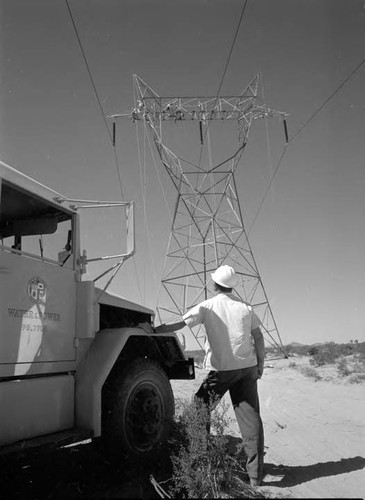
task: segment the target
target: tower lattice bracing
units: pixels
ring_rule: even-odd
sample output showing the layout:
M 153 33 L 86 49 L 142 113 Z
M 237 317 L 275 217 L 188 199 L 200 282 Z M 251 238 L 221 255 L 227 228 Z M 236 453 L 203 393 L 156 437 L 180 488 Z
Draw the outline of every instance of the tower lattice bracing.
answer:
M 214 294 L 210 274 L 221 264 L 232 265 L 240 278 L 240 285 L 234 290 L 241 298 L 251 304 L 262 321 L 262 327 L 265 338 L 270 344 L 282 347 L 280 336 L 255 260 L 244 225 L 235 178 L 235 174 L 246 146 L 252 123 L 256 118 L 277 117 L 285 120 L 285 113 L 274 110 L 259 102 L 260 75 L 258 74 L 239 96 L 217 97 L 161 97 L 135 74 L 134 78 L 135 92 L 137 100 L 131 116 L 133 120 L 143 122 L 152 136 L 158 155 L 176 190 L 177 195 L 158 303 L 158 313 L 162 322 L 180 321 L 181 315 L 193 306 Z M 219 140 L 219 128 L 228 121 L 236 128 L 234 141 L 228 145 L 231 151 L 225 151 Z M 201 346 L 205 339 L 204 328 L 197 328 L 192 332 Z M 172 126 L 181 136 L 170 144 Z M 194 139 L 182 128 L 188 126 L 193 127 Z M 218 154 L 213 158 L 212 148 L 219 148 Z M 192 142 L 195 142 L 197 154 L 193 156 Z M 184 154 L 180 153 L 183 141 L 186 141 Z M 211 136 L 214 132 L 218 134 L 214 141 Z

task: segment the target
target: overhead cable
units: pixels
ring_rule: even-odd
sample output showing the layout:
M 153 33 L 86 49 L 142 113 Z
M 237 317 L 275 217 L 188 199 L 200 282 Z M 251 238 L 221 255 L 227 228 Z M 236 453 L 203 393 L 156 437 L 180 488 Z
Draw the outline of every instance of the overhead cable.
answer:
M 214 108 L 218 100 L 223 84 L 226 74 L 231 58 L 237 38 L 242 22 L 248 2 L 248 0 L 245 0 L 241 13 L 234 37 L 232 42 L 225 66 L 223 72 L 218 89 L 216 95 L 215 102 L 213 108 Z M 207 132 L 210 122 L 209 122 L 203 138 L 202 131 L 202 126 L 200 121 L 200 128 L 201 146 L 203 145 Z M 199 164 L 199 167 L 201 163 L 202 151 L 202 146 L 201 148 Z
M 157 279 L 155 269 L 156 267 L 154 261 L 154 256 L 152 250 L 151 238 L 150 233 L 147 214 L 146 185 L 146 178 L 147 180 L 146 171 L 146 160 L 144 155 L 143 168 L 142 167 L 142 161 L 140 147 L 139 142 L 138 127 L 136 127 L 137 135 L 138 157 L 139 160 L 140 178 L 142 195 L 143 209 L 145 228 L 148 243 L 148 247 L 150 255 L 152 267 L 152 272 L 155 280 L 157 283 Z M 146 130 L 145 135 L 146 137 Z
M 244 6 L 243 6 L 238 24 L 236 30 L 232 44 L 230 50 L 221 79 L 217 93 L 217 95 L 216 100 L 217 100 L 220 94 L 228 67 L 233 51 L 236 41 L 244 15 L 248 1 L 249 0 L 245 0 Z
M 83 59 L 86 67 L 95 96 L 97 100 L 100 111 L 110 140 L 113 147 L 113 151 L 115 167 L 117 172 L 118 179 L 122 200 L 124 200 L 124 196 L 119 164 L 115 146 L 115 129 L 113 129 L 113 133 L 110 132 L 103 108 L 98 93 L 84 49 L 77 28 L 72 12 L 70 8 L 68 0 L 65 1 L 76 36 Z M 135 259 L 133 259 L 134 266 L 135 270 L 135 275 L 138 289 L 141 299 L 142 295 L 141 288 Z M 112 277 L 116 276 L 114 273 Z
M 110 140 L 112 145 L 114 145 L 114 139 L 112 134 L 110 131 L 98 93 L 86 56 L 79 34 L 77 28 L 72 12 L 70 8 L 68 0 L 65 1 L 70 17 L 76 36 L 83 59 L 87 70 L 94 93 L 97 100 L 100 111 L 108 134 Z M 122 184 L 117 156 L 116 158 L 115 148 L 114 151 L 114 157 L 120 188 L 122 199 L 124 199 L 123 189 Z
M 365 62 L 365 57 L 349 74 L 341 83 L 335 90 L 322 104 L 307 120 L 292 137 L 290 137 L 288 142 L 293 141 L 304 129 L 322 110 L 335 96 L 345 85 L 357 72 Z
M 266 199 L 268 193 L 285 155 L 287 150 L 288 145 L 292 143 L 303 131 L 312 121 L 350 80 L 365 63 L 365 57 L 348 75 L 328 97 L 323 102 L 312 114 L 304 123 L 298 130 L 298 131 L 289 138 L 282 152 L 277 165 L 270 180 L 267 188 L 261 201 L 253 221 L 249 229 L 247 234 L 249 235 L 256 221 L 264 203 Z

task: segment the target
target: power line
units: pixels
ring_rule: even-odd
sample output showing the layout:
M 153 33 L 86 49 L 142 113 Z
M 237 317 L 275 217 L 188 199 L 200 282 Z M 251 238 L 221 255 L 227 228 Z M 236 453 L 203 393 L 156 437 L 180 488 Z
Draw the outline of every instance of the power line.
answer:
M 356 73 L 361 67 L 365 62 L 365 57 L 349 74 L 335 90 L 322 104 L 308 119 L 299 129 L 289 140 L 288 142 L 290 142 L 296 138 L 304 129 L 322 110 L 335 96 L 345 85 Z
M 283 150 L 278 163 L 274 171 L 267 187 L 264 194 L 252 223 L 246 235 L 250 235 L 251 232 L 260 212 L 268 194 L 270 190 L 272 184 L 281 164 L 287 150 L 288 145 L 286 144 Z
M 73 16 L 69 4 L 68 0 L 65 0 L 66 5 L 68 10 L 75 33 L 79 46 L 90 80 L 102 117 L 110 140 L 113 146 L 113 138 L 108 126 L 108 124 L 104 112 L 93 77 L 87 59 Z M 123 190 L 118 161 L 114 147 L 114 158 L 117 172 L 122 199 L 124 199 Z
M 234 37 L 226 63 L 217 93 L 217 97 L 216 100 L 219 97 L 223 83 L 233 51 L 236 41 L 240 28 L 248 2 L 248 0 L 245 0 L 244 6 L 243 6 L 240 17 Z
M 239 21 L 236 30 L 230 49 L 227 59 L 216 95 L 215 102 L 213 109 L 214 109 L 219 97 L 223 84 L 226 74 L 231 58 L 234 48 L 239 31 L 241 26 L 244 15 L 248 2 L 248 0 L 245 0 L 241 13 Z M 208 121 L 208 125 L 205 131 L 204 138 L 206 137 L 210 123 Z M 202 153 L 202 146 L 200 152 L 199 167 L 201 163 Z
M 115 146 L 113 137 L 110 131 L 98 93 L 84 49 L 77 28 L 76 24 L 73 17 L 72 12 L 70 8 L 68 0 L 65 0 L 66 5 L 69 13 L 79 46 L 90 80 L 104 123 L 111 143 L 113 148 L 114 162 L 117 173 L 118 179 L 122 200 L 124 199 L 123 189 L 118 159 Z M 142 298 L 141 286 L 140 285 L 137 267 L 135 258 L 133 260 L 138 290 L 141 298 Z
M 312 121 L 325 107 L 348 82 L 357 72 L 365 63 L 365 57 L 348 75 L 328 97 L 323 102 L 312 114 L 304 123 L 294 135 L 290 137 L 282 152 L 277 165 L 270 180 L 267 188 L 261 201 L 253 221 L 248 232 L 249 235 L 256 221 L 264 203 L 276 175 L 281 165 L 289 144 L 291 144 L 303 131 Z

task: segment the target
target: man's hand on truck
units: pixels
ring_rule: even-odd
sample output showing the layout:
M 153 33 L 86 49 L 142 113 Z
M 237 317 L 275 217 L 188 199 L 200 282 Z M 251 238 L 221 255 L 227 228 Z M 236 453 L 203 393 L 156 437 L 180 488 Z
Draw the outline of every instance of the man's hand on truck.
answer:
M 138 324 L 137 327 L 143 329 L 147 334 L 151 334 L 155 333 L 155 331 L 151 324 L 147 322 L 143 322 Z

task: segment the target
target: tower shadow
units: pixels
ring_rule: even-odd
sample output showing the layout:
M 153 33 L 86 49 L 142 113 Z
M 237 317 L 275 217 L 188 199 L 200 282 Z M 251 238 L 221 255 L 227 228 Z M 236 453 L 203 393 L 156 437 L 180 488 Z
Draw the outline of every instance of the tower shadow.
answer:
M 358 456 L 357 457 L 347 458 L 342 458 L 341 460 L 337 461 L 322 462 L 306 466 L 298 466 L 276 465 L 269 463 L 265 464 L 264 469 L 264 476 L 262 486 L 267 486 L 288 487 L 310 481 L 317 478 L 332 476 L 351 472 L 357 470 L 363 469 L 365 466 L 365 458 Z M 266 481 L 264 477 L 268 475 L 273 476 L 282 476 L 281 481 Z

